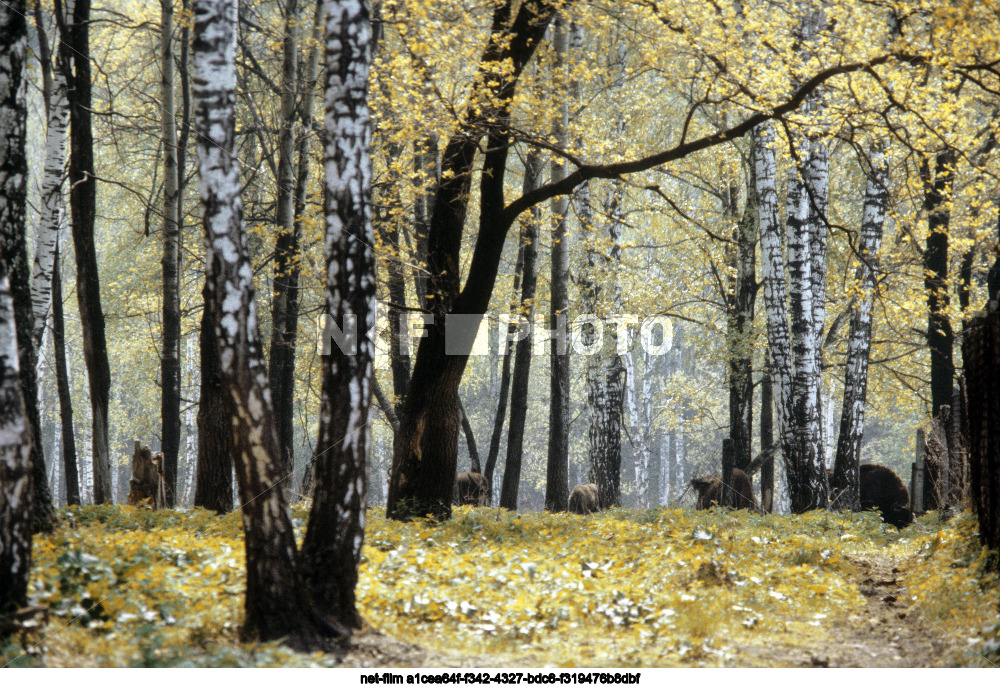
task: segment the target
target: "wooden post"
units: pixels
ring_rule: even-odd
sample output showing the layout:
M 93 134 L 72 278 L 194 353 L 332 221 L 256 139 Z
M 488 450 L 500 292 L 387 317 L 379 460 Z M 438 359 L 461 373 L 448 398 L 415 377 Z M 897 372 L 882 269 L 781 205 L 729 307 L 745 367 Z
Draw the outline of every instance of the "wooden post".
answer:
M 735 492 L 733 488 L 733 471 L 735 459 L 735 449 L 730 438 L 723 439 L 722 452 L 722 482 L 720 498 L 720 505 L 731 508 L 735 505 Z
M 923 428 L 918 428 L 916 435 L 916 442 L 915 459 L 912 476 L 913 480 L 912 503 L 912 509 L 915 515 L 920 515 L 924 513 L 923 505 L 925 458 L 925 449 L 926 445 L 925 432 Z

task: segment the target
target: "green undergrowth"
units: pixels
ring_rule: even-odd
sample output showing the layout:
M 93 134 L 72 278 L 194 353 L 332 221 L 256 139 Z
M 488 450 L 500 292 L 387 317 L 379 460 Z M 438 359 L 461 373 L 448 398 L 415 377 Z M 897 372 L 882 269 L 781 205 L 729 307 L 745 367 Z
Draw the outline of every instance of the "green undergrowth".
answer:
M 857 613 L 865 607 L 853 561 L 857 556 L 884 554 L 904 558 L 908 602 L 945 633 L 960 634 L 971 649 L 954 662 L 986 665 L 1000 643 L 996 579 L 984 572 L 984 556 L 975 544 L 974 519 L 963 515 L 946 524 L 931 515 L 900 533 L 873 514 L 812 513 L 800 516 L 764 516 L 721 510 L 613 510 L 592 516 L 513 514 L 500 510 L 462 507 L 446 523 L 386 521 L 381 509 L 370 509 L 358 595 L 361 611 L 372 627 L 405 641 L 454 656 L 456 652 L 524 665 L 585 666 L 690 666 L 740 663 L 741 648 L 819 644 L 830 621 Z M 31 605 L 49 608 L 48 624 L 7 640 L 0 663 L 25 666 L 286 666 L 337 665 L 334 656 L 297 654 L 276 644 L 252 645 L 237 641 L 243 601 L 244 562 L 240 515 L 220 517 L 202 510 L 154 512 L 134 507 L 102 506 L 65 509 L 57 532 L 34 539 Z M 307 511 L 299 506 L 293 513 L 300 536 Z M 753 652 L 754 664 L 767 664 L 766 653 Z

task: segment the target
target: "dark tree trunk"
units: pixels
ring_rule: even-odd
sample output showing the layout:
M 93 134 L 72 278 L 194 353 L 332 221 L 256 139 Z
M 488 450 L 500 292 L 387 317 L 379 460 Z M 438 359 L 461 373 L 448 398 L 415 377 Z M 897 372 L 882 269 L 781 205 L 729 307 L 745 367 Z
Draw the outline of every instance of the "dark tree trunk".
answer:
M 105 332 L 105 322 L 100 297 L 100 285 L 94 233 L 96 206 L 96 182 L 93 157 L 91 78 L 89 39 L 91 0 L 75 0 L 73 17 L 67 19 L 62 32 L 60 46 L 60 65 L 66 75 L 70 108 L 70 146 L 69 179 L 72 235 L 77 268 L 76 275 L 77 296 L 82 324 L 84 357 L 89 381 L 92 427 L 92 453 L 94 484 L 94 504 L 100 504 L 111 499 L 110 468 L 108 440 L 108 414 L 111 378 Z M 62 17 L 62 0 L 56 0 L 56 12 Z
M 394 457 L 387 504 L 388 517 L 400 519 L 429 514 L 449 518 L 457 459 L 457 436 L 460 425 L 456 394 L 468 359 L 468 351 L 448 353 L 445 334 L 445 314 L 461 314 L 482 318 L 489 304 L 506 235 L 511 223 L 510 213 L 505 211 L 504 180 L 510 135 L 507 129 L 510 103 L 521 73 L 542 38 L 555 10 L 546 2 L 525 2 L 512 20 L 512 1 L 496 6 L 491 34 L 472 91 L 469 119 L 450 140 L 443 155 L 443 172 L 437 190 L 428 240 L 429 291 L 435 298 L 429 300 L 435 319 L 420 344 L 394 444 Z M 475 155 L 483 133 L 490 133 L 481 179 L 479 233 L 464 289 L 459 290 L 459 256 Z
M 14 299 L 8 284 L 8 249 L 13 237 L 26 235 L 27 163 L 25 152 L 27 118 L 26 95 L 27 26 L 24 0 L 14 0 L 0 5 L 0 120 L 3 124 L 4 143 L 0 148 L 0 233 L 5 249 L 0 257 L 0 617 L 6 616 L 27 604 L 27 591 L 31 565 L 32 514 L 31 425 L 27 416 L 22 394 L 23 382 L 18 370 L 20 332 L 16 331 Z M 6 624 L 0 619 L 0 638 L 7 635 Z
M 1000 549 L 1000 435 L 996 432 L 1000 424 L 1000 395 L 996 394 L 1000 386 L 1000 311 L 996 311 L 995 300 L 992 309 L 973 318 L 968 328 L 963 344 L 963 356 L 966 380 L 969 451 L 969 475 L 972 505 L 978 517 L 980 539 L 984 546 L 994 550 Z M 994 556 L 994 568 L 997 568 L 997 560 Z M 997 295 L 991 294 L 991 301 Z
M 931 363 L 931 412 L 935 417 L 942 405 L 950 404 L 954 379 L 953 349 L 954 337 L 947 311 L 950 304 L 948 269 L 950 210 L 954 177 L 955 152 L 949 148 L 938 153 L 935 158 L 935 169 L 932 175 L 928 159 L 923 161 L 921 169 L 924 185 L 924 209 L 927 214 L 929 232 L 924 258 L 925 287 L 929 312 L 927 339 Z
M 177 132 L 174 95 L 173 0 L 160 0 L 161 12 L 161 49 L 160 56 L 161 78 L 161 125 L 164 153 L 163 171 L 164 175 L 163 196 L 162 315 L 161 386 L 161 442 L 167 506 L 174 507 L 176 498 L 178 454 L 181 428 L 180 410 L 181 392 L 180 353 L 181 325 L 180 298 L 180 275 L 179 174 L 177 162 Z
M 495 468 L 498 460 L 505 418 L 509 401 L 513 354 L 515 347 L 513 340 L 517 332 L 517 326 L 513 323 L 508 326 L 506 335 L 497 344 L 503 347 L 503 354 L 500 381 L 499 398 L 495 415 L 489 450 L 484 473 L 490 494 L 490 503 L 492 503 Z M 513 281 L 513 293 L 515 297 L 520 289 L 523 274 L 524 258 L 524 237 L 522 228 Z M 515 315 L 520 313 L 520 308 L 515 311 L 512 306 L 511 314 L 512 320 Z
M 349 317 L 367 330 L 374 326 L 376 315 L 376 272 L 371 211 L 370 120 L 367 102 L 370 55 L 370 30 L 367 6 L 362 2 L 345 3 L 327 0 L 325 94 L 327 131 L 325 143 L 326 303 L 329 317 L 346 329 Z M 361 629 L 362 620 L 356 606 L 355 592 L 363 542 L 367 493 L 366 461 L 370 448 L 369 416 L 375 347 L 368 337 L 357 337 L 357 349 L 345 351 L 334 345 L 324 360 L 319 439 L 316 446 L 314 499 L 302 551 L 303 576 L 323 614 L 346 628 Z
M 462 420 L 461 421 L 463 433 L 465 438 L 470 460 L 470 471 L 482 474 L 482 469 L 479 454 L 474 435 L 474 432 L 464 406 L 460 397 L 458 402 Z
M 931 416 L 937 418 L 943 405 L 950 404 L 954 375 L 953 349 L 954 336 L 947 310 L 950 305 L 950 295 L 948 275 L 950 208 L 954 178 L 955 153 L 953 149 L 947 148 L 935 156 L 933 172 L 929 160 L 925 158 L 920 166 L 924 189 L 924 208 L 927 218 L 929 232 L 924 253 L 924 286 L 927 293 L 928 313 L 927 343 L 930 357 L 931 400 Z M 924 509 L 931 510 L 938 509 L 938 465 L 929 462 L 924 485 Z
M 280 454 L 280 468 L 285 479 L 292 474 L 294 466 L 294 381 L 295 353 L 297 333 L 300 229 L 295 216 L 295 122 L 298 117 L 296 102 L 298 87 L 298 26 L 300 22 L 297 0 L 284 0 L 284 32 L 282 48 L 280 114 L 276 187 L 277 237 L 275 247 L 271 317 L 272 321 L 268 371 L 269 383 L 272 394 Z
M 532 348 L 532 337 L 526 337 L 517 342 L 511 388 L 511 409 L 504 475 L 499 506 L 516 511 L 523 454 L 524 431 L 526 422 Z M 539 208 L 533 210 L 522 224 L 523 252 L 521 307 L 519 311 L 529 322 L 533 321 L 535 296 L 537 285 L 537 249 L 540 214 Z M 533 148 L 526 161 L 524 188 L 529 190 L 537 185 L 541 170 L 541 155 Z M 559 502 L 553 501 L 552 493 L 556 491 L 560 477 L 551 473 L 553 463 L 549 463 L 546 492 L 546 509 L 550 511 L 564 511 L 568 495 Z M 567 480 L 564 466 L 561 480 L 565 490 Z
M 754 176 L 752 166 L 747 203 L 742 219 L 734 227 L 735 246 L 732 255 L 735 271 L 728 301 L 729 315 L 727 322 L 729 333 L 729 399 L 730 433 L 734 454 L 734 467 L 746 472 L 752 459 L 753 405 L 753 338 L 752 329 L 757 288 L 755 260 L 755 253 L 757 238 L 757 225 Z M 729 216 L 735 220 L 737 187 L 731 184 L 728 196 Z
M 56 380 L 60 409 L 61 447 L 66 489 L 66 501 L 68 505 L 81 505 L 73 420 L 73 413 L 66 356 L 65 339 L 65 326 L 61 277 L 61 244 L 57 241 L 52 277 L 53 331 L 53 345 L 56 374 Z
M 229 420 L 226 412 L 224 392 L 222 385 L 218 347 L 215 334 L 216 322 L 207 279 L 203 289 L 203 309 L 199 339 L 200 347 L 200 390 L 197 416 L 198 442 L 194 506 L 213 510 L 220 514 L 227 513 L 233 510 L 233 468 L 232 457 L 233 439 L 227 429 Z
M 769 363 L 765 357 L 764 372 L 761 382 L 760 442 L 761 451 L 774 445 L 773 412 L 773 392 L 771 379 L 769 371 Z M 774 458 L 773 454 L 762 464 L 760 481 L 761 499 L 761 508 L 767 513 L 773 513 L 774 493 Z

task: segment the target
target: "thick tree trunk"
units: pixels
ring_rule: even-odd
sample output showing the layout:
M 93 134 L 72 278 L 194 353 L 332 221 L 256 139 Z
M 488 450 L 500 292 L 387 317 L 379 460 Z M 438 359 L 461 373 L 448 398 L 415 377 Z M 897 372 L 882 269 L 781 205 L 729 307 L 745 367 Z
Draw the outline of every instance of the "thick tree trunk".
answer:
M 19 364 L 19 343 L 15 322 L 15 307 L 8 280 L 8 260 L 6 249 L 0 259 L 0 618 L 27 604 L 27 589 L 31 566 L 32 508 L 31 429 L 22 394 L 23 382 Z M 3 124 L 4 143 L 0 147 L 0 232 L 5 250 L 13 237 L 26 235 L 27 163 L 25 152 L 27 115 L 26 98 L 26 74 L 27 26 L 24 0 L 15 0 L 0 5 L 0 120 Z M 6 635 L 5 625 L 0 620 L 0 636 Z
M 243 636 L 258 641 L 282 639 L 297 650 L 323 646 L 324 638 L 341 635 L 316 612 L 297 570 L 294 533 L 281 486 L 278 445 L 259 339 L 256 308 L 253 297 L 252 272 L 246 253 L 246 240 L 242 228 L 242 204 L 239 193 L 239 167 L 233 155 L 235 147 L 235 95 L 236 3 L 232 0 L 198 0 L 194 3 L 193 92 L 204 228 L 208 249 L 207 263 L 209 306 L 214 310 L 221 379 L 232 442 L 245 534 L 247 582 Z
M 929 312 L 927 342 L 930 351 L 931 395 L 931 414 L 936 417 L 941 406 L 950 403 L 954 378 L 953 348 L 954 338 L 947 310 L 950 304 L 950 294 L 948 277 L 950 208 L 954 178 L 955 152 L 949 148 L 937 153 L 935 160 L 935 169 L 932 175 L 929 161 L 924 160 L 921 169 L 924 185 L 924 209 L 927 214 L 929 231 L 924 258 L 925 287 Z M 928 509 L 935 508 L 925 503 Z
M 222 385 L 221 366 L 215 332 L 217 325 L 214 309 L 210 301 L 212 296 L 207 279 L 203 289 L 203 310 L 200 326 L 200 381 L 199 404 L 197 415 L 197 460 L 194 505 L 215 511 L 220 514 L 227 513 L 233 510 L 233 472 L 232 453 L 233 441 L 230 433 L 226 431 L 228 420 L 225 404 L 225 392 Z
M 499 506 L 516 511 L 523 456 L 523 447 L 527 408 L 532 350 L 532 337 L 526 337 L 516 342 L 514 368 L 511 386 L 511 411 L 503 482 Z M 533 210 L 522 222 L 523 278 L 519 313 L 530 323 L 534 320 L 534 306 L 538 273 L 537 266 L 539 225 L 541 208 Z M 557 486 L 561 483 L 565 487 L 567 480 L 564 467 L 562 475 L 551 472 L 554 464 L 548 463 L 546 495 L 546 509 L 553 512 L 565 510 L 567 496 L 560 501 Z M 542 159 L 537 149 L 531 149 L 526 160 L 524 186 L 525 191 L 537 187 L 542 170 Z
M 792 444 L 791 451 L 796 468 L 794 483 L 789 480 L 794 512 L 797 513 L 826 505 L 826 470 L 820 450 L 820 415 L 817 406 L 819 373 L 816 367 L 818 346 L 814 321 L 812 263 L 811 253 L 813 228 L 810 222 L 810 201 L 805 181 L 798 177 L 789 183 L 786 237 L 789 303 L 788 312 L 790 327 L 792 362 L 791 418 L 785 430 Z
M 400 414 L 400 431 L 396 433 L 387 508 L 388 517 L 400 519 L 429 514 L 449 518 L 457 459 L 457 434 L 460 426 L 456 392 L 469 357 L 466 351 L 448 353 L 445 334 L 445 314 L 461 314 L 481 317 L 488 306 L 510 220 L 505 211 L 503 188 L 509 141 L 509 108 L 521 73 L 537 47 L 555 11 L 550 4 L 538 1 L 523 3 L 512 19 L 512 1 L 496 5 L 491 33 L 473 86 L 468 119 L 446 145 L 428 239 L 429 305 L 435 317 L 419 347 L 408 393 Z M 481 176 L 479 233 L 464 289 L 459 290 L 459 253 L 470 191 L 472 166 L 482 136 L 490 132 Z M 475 317 L 469 317 L 466 324 L 470 327 Z
M 27 17 L 13 18 L 7 15 L 10 45 L 6 54 L 5 77 L 10 80 L 6 86 L 6 100 L 3 105 L 4 118 L 0 119 L 4 141 L 0 146 L 5 147 L 6 187 L 1 190 L 7 200 L 6 218 L 0 224 L 0 254 L 4 263 L 9 293 L 13 301 L 13 319 L 16 330 L 18 363 L 23 408 L 30 434 L 33 495 L 32 511 L 33 527 L 36 532 L 51 530 L 57 523 L 46 473 L 38 404 L 37 368 L 38 352 L 33 343 L 34 328 L 32 294 L 30 283 L 31 270 L 27 248 L 27 232 L 22 184 L 26 186 L 26 178 L 19 178 L 18 166 L 24 164 L 25 121 L 13 122 L 13 118 L 27 119 L 27 111 L 23 80 L 27 65 L 24 44 L 27 28 Z
M 163 463 L 167 507 L 174 507 L 177 488 L 177 471 L 181 424 L 180 413 L 181 382 L 180 365 L 181 314 L 180 309 L 180 236 L 178 195 L 179 189 L 177 158 L 177 130 L 174 93 L 173 0 L 160 0 L 161 14 L 160 58 L 161 76 L 161 132 L 164 151 L 163 181 L 162 317 L 161 382 L 161 450 L 164 456 Z
M 777 389 L 778 427 L 786 469 L 793 513 L 799 513 L 825 505 L 826 469 L 817 463 L 818 417 L 815 412 L 815 356 L 812 321 L 811 286 L 811 263 L 808 256 L 808 238 L 802 235 L 802 225 L 807 213 L 801 183 L 793 183 L 788 203 L 793 212 L 789 218 L 789 271 L 794 287 L 791 311 L 795 332 L 794 364 L 785 298 L 786 294 L 776 186 L 776 166 L 773 147 L 773 135 L 770 125 L 762 125 L 754 130 L 753 152 L 762 256 L 763 285 L 766 309 L 771 379 Z
M 366 331 L 375 326 L 376 310 L 375 241 L 371 221 L 370 121 L 367 100 L 371 34 L 366 3 L 326 1 L 325 131 L 326 305 L 329 317 L 346 331 L 350 319 Z M 369 417 L 375 348 L 370 338 L 358 336 L 356 350 L 345 351 L 330 343 L 330 354 L 323 359 L 323 390 L 320 413 L 320 429 L 316 449 L 313 503 L 302 551 L 303 575 L 320 610 L 333 621 L 348 628 L 361 629 L 362 620 L 356 606 L 355 593 L 364 535 L 367 488 L 366 465 L 370 448 Z
M 861 221 L 860 244 L 858 248 L 860 263 L 856 271 L 855 278 L 859 294 L 855 299 L 852 309 L 846 361 L 844 391 L 839 438 L 831 488 L 840 509 L 860 510 L 860 475 L 861 445 L 863 437 L 869 361 L 872 335 L 872 311 L 878 255 L 882 237 L 888 202 L 888 170 L 884 156 L 876 150 L 871 157 L 872 165 L 871 175 L 867 183 Z
M 1000 396 L 996 392 L 1000 387 L 1000 312 L 996 308 L 996 292 L 989 296 L 991 302 L 987 311 L 976 316 L 969 325 L 962 347 L 968 402 L 969 474 L 972 504 L 978 518 L 980 539 L 984 546 L 994 550 L 1000 549 L 1000 447 L 997 430 L 1000 425 Z
M 70 108 L 70 152 L 69 171 L 71 224 L 77 270 L 76 275 L 77 296 L 82 324 L 84 357 L 89 379 L 92 431 L 91 445 L 94 487 L 93 503 L 100 504 L 112 499 L 108 439 L 108 414 L 111 379 L 106 340 L 104 316 L 100 298 L 100 285 L 94 231 L 96 207 L 96 182 L 93 157 L 91 78 L 89 39 L 91 0 L 71 0 L 72 14 L 67 13 L 60 45 L 60 66 L 66 75 Z M 61 12 L 61 0 L 56 0 L 57 12 Z

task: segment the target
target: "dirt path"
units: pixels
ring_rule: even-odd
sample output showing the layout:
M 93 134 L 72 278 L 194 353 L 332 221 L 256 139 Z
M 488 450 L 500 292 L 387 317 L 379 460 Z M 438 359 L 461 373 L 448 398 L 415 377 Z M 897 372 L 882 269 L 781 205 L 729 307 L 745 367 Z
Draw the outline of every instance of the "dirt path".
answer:
M 773 646 L 764 650 L 756 649 L 750 665 L 801 667 L 866 667 L 870 668 L 939 667 L 951 666 L 950 657 L 959 648 L 960 640 L 939 632 L 916 611 L 907 608 L 903 564 L 898 560 L 888 556 L 869 555 L 850 557 L 856 568 L 855 581 L 860 591 L 867 599 L 867 606 L 858 613 L 845 618 L 831 619 L 826 638 L 819 644 L 809 647 Z M 731 666 L 743 665 L 737 656 Z
M 854 582 L 867 600 L 866 608 L 846 618 L 831 619 L 826 638 L 814 645 L 788 645 L 776 642 L 735 652 L 727 662 L 726 666 L 815 667 L 867 667 L 871 668 L 936 667 L 950 666 L 950 658 L 960 646 L 961 640 L 939 632 L 917 612 L 907 609 L 903 562 L 888 556 L 867 555 L 850 558 L 856 569 Z M 396 667 L 448 667 L 513 666 L 524 663 L 493 658 L 438 653 L 376 633 L 364 633 L 357 637 L 352 647 L 341 660 L 345 666 Z

